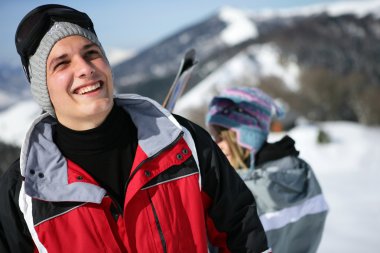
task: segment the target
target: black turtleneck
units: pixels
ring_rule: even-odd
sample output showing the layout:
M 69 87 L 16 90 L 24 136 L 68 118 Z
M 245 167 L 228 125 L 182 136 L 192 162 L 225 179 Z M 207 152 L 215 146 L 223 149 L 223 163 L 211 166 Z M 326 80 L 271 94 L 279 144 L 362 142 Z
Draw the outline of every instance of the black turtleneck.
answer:
M 99 126 L 93 129 L 82 131 L 76 131 L 68 128 L 59 123 L 56 126 L 54 137 L 55 142 L 65 157 L 77 164 L 86 171 L 114 198 L 121 204 L 123 204 L 125 191 L 124 187 L 128 179 L 135 155 L 137 144 L 137 130 L 131 119 L 129 114 L 119 107 L 114 105 L 111 111 L 103 123 Z

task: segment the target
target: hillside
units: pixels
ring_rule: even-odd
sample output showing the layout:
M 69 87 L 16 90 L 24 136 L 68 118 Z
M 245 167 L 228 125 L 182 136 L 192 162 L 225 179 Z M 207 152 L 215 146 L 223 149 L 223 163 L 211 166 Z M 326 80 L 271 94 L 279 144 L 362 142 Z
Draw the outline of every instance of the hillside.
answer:
M 202 125 L 204 111 L 211 97 L 216 94 L 224 87 L 241 85 L 250 86 L 258 86 L 286 103 L 290 110 L 289 115 L 298 115 L 314 120 L 349 120 L 371 125 L 380 123 L 380 103 L 377 98 L 380 94 L 380 68 L 378 60 L 380 49 L 380 1 L 355 1 L 312 6 L 279 11 L 253 12 L 226 7 L 222 8 L 216 13 L 159 41 L 150 47 L 142 51 L 133 58 L 120 64 L 115 67 L 115 80 L 118 92 L 128 92 L 142 94 L 162 102 L 173 79 L 183 53 L 188 48 L 196 49 L 199 63 L 185 93 L 194 88 L 205 91 L 204 85 L 209 86 L 206 100 L 203 96 L 204 103 L 196 100 L 197 108 L 194 103 L 185 109 L 180 105 L 178 111 Z M 286 119 L 290 122 L 295 119 Z

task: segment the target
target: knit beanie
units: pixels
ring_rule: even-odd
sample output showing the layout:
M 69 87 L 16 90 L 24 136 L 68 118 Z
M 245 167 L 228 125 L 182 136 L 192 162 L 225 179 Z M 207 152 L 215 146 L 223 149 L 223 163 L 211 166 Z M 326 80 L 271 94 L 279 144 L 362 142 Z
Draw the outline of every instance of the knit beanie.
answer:
M 270 129 L 270 125 L 272 116 L 282 117 L 285 114 L 283 108 L 276 104 L 272 98 L 264 92 L 257 88 L 247 87 L 239 87 L 237 88 L 230 88 L 223 91 L 220 95 L 213 98 L 209 106 L 209 109 L 206 116 L 206 123 L 212 135 L 216 136 L 217 132 L 216 131 L 215 126 L 221 127 L 235 131 L 237 135 L 237 141 L 239 145 L 250 150 L 251 152 L 251 168 L 253 168 L 254 160 L 254 156 L 267 139 Z
M 40 105 L 42 109 L 49 113 L 51 116 L 56 117 L 55 114 L 54 109 L 49 96 L 47 85 L 46 66 L 48 57 L 54 45 L 60 40 L 66 37 L 74 35 L 80 35 L 98 45 L 104 55 L 106 55 L 97 37 L 94 33 L 89 30 L 85 29 L 78 25 L 72 23 L 66 22 L 55 22 L 48 32 L 44 36 L 41 40 L 37 49 L 35 53 L 29 59 L 29 67 L 31 88 L 31 92 L 36 102 Z

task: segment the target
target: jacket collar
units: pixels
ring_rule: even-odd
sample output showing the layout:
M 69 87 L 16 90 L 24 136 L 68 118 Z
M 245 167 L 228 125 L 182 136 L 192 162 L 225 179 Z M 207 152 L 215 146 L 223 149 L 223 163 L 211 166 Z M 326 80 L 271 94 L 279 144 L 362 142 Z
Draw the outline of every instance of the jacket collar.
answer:
M 25 190 L 28 195 L 32 197 L 48 201 L 71 201 L 100 203 L 106 192 L 103 188 L 95 185 L 83 183 L 74 183 L 68 184 L 67 161 L 53 141 L 53 125 L 56 124 L 56 119 L 52 118 L 49 114 L 45 113 L 35 119 L 28 131 L 24 142 L 21 149 L 20 160 L 21 175 L 25 178 Z M 168 145 L 175 141 L 182 132 L 182 128 L 179 124 L 169 112 L 163 108 L 156 102 L 148 98 L 133 94 L 115 95 L 115 103 L 126 110 L 131 116 L 132 120 L 138 131 L 138 142 L 139 146 L 145 154 L 149 157 L 153 156 Z

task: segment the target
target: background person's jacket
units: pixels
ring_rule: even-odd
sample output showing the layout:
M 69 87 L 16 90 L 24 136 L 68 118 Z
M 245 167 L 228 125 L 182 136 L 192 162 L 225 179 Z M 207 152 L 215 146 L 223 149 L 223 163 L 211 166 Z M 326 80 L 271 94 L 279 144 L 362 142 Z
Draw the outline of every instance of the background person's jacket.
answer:
M 253 193 L 255 197 L 258 208 L 258 212 L 264 228 L 267 234 L 268 242 L 274 253 L 316 253 L 322 237 L 325 222 L 328 211 L 328 207 L 322 191 L 317 179 L 310 165 L 298 157 L 299 152 L 294 147 L 295 141 L 288 136 L 286 136 L 278 142 L 272 143 L 265 143 L 255 157 L 255 169 L 247 172 L 240 172 L 246 183 Z
M 43 114 L 35 120 L 27 134 L 20 157 L 2 177 L 0 181 L 0 252 L 129 252 L 207 252 L 208 241 L 220 248 L 220 252 L 269 252 L 265 234 L 257 214 L 255 201 L 251 193 L 205 130 L 194 124 L 178 116 L 174 117 L 155 102 L 136 95 L 123 95 L 114 100 L 129 113 L 138 130 L 138 145 L 130 176 L 126 188 L 124 206 L 118 206 L 102 187 L 83 169 L 63 156 L 52 140 L 52 126 L 57 121 L 47 114 Z

